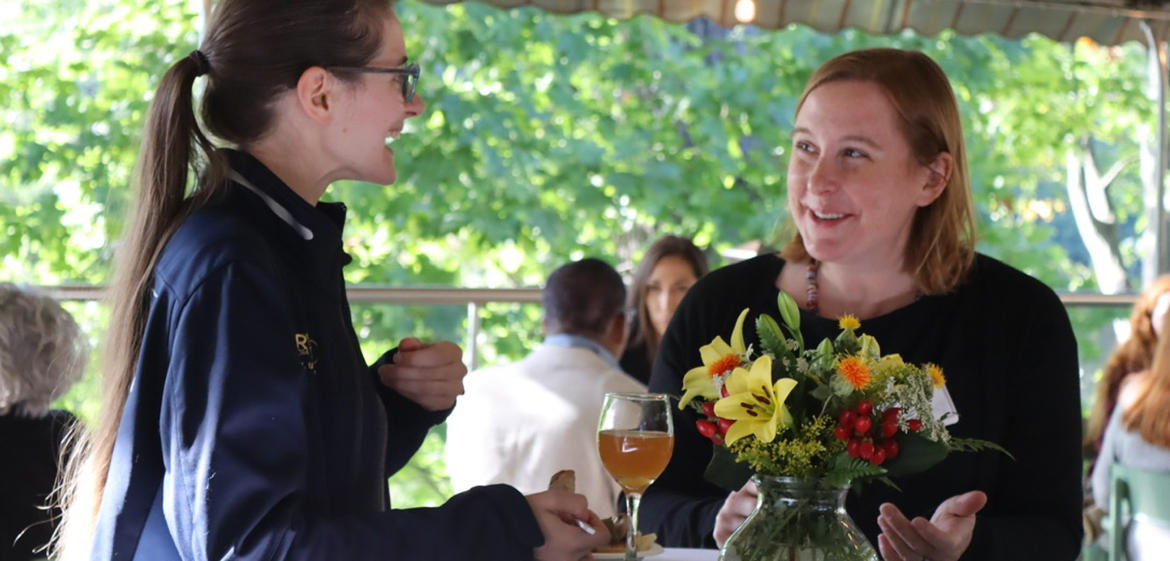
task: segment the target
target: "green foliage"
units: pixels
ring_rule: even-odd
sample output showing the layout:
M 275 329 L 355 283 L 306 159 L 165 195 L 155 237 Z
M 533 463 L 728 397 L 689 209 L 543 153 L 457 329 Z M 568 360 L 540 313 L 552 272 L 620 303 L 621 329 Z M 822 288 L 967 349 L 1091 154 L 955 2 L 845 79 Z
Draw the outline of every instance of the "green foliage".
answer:
M 1 272 L 5 276 L 47 284 L 65 281 L 102 282 L 108 278 L 109 242 L 120 229 L 119 217 L 128 199 L 127 190 L 140 132 L 155 80 L 170 62 L 193 48 L 196 30 L 190 1 L 147 2 L 142 0 L 74 0 L 48 3 L 18 2 L 6 8 L 0 26 L 0 117 L 0 203 L 0 216 L 6 236 L 0 237 Z
M 867 478 L 876 478 L 880 481 L 889 481 L 888 477 L 883 477 L 886 471 L 881 466 L 877 466 L 866 460 L 851 457 L 846 453 L 839 453 L 831 459 L 831 468 L 826 477 L 821 480 L 821 484 L 827 487 L 842 487 L 851 485 L 856 480 L 860 486 Z
M 1002 446 L 992 442 L 976 439 L 967 439 L 953 438 L 947 443 L 947 447 L 952 451 L 956 451 L 977 452 L 987 450 L 994 450 L 1005 454 L 1014 460 L 1014 456 Z
M 870 561 L 878 559 L 876 552 L 844 512 L 844 496 L 849 484 L 839 484 L 821 480 L 805 480 L 760 476 L 755 479 L 760 493 L 758 507 L 751 515 L 725 543 L 722 558 L 740 561 L 767 561 L 779 559 L 828 559 L 844 561 Z
M 392 506 L 396 508 L 429 507 L 442 505 L 453 493 L 450 480 L 447 476 L 444 454 L 446 439 L 446 425 L 441 425 L 431 430 L 423 444 L 409 463 L 389 480 Z
M 950 443 L 962 439 L 951 438 L 945 443 L 930 440 L 917 433 L 909 432 L 898 435 L 899 452 L 898 456 L 888 461 L 884 466 L 888 472 L 889 477 L 894 477 L 909 474 L 919 473 L 944 460 L 950 451 L 980 451 L 975 445 L 981 443 L 990 448 L 1003 449 L 992 443 L 981 441 L 972 441 L 971 447 L 954 446 Z
M 838 459 L 844 453 L 846 442 L 835 439 L 832 435 L 836 420 L 827 416 L 819 416 L 807 421 L 799 420 L 795 431 L 777 438 L 773 441 L 766 443 L 754 438 L 743 438 L 726 447 L 735 453 L 739 463 L 747 463 L 755 473 L 788 476 L 806 480 L 821 479 L 834 479 L 847 474 L 832 473 L 833 469 L 844 468 L 853 473 L 853 464 L 843 466 Z M 870 471 L 866 475 L 882 473 L 881 469 Z M 799 412 L 792 415 L 800 419 Z M 822 465 L 827 465 L 828 469 L 822 469 Z M 842 483 L 849 483 L 847 478 Z
M 738 491 L 755 473 L 754 469 L 746 463 L 737 462 L 737 454 L 725 446 L 713 446 L 711 460 L 705 470 L 704 476 L 706 480 L 728 491 Z
M 763 351 L 774 355 L 778 357 L 777 368 L 784 366 L 781 362 L 785 358 L 791 359 L 793 355 L 792 351 L 788 348 L 787 339 L 782 332 L 778 323 L 770 316 L 766 314 L 762 314 L 757 318 L 756 325 L 756 331 L 760 339 Z
M 106 329 L 109 314 L 107 308 L 95 302 L 63 302 L 62 306 L 71 313 L 86 334 L 91 348 L 91 353 L 85 376 L 54 404 L 55 408 L 65 409 L 73 413 L 84 422 L 91 422 L 97 418 L 100 401 L 100 379 L 98 374 L 101 360 L 101 345 Z

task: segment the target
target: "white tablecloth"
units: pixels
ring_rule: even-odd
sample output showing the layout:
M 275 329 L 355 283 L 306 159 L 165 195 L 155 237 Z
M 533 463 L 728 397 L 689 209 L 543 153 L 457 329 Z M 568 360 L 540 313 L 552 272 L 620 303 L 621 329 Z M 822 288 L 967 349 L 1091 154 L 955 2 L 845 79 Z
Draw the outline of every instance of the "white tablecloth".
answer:
M 662 554 L 654 557 L 646 558 L 646 561 L 716 561 L 718 557 L 718 551 L 713 549 L 696 549 L 666 548 Z

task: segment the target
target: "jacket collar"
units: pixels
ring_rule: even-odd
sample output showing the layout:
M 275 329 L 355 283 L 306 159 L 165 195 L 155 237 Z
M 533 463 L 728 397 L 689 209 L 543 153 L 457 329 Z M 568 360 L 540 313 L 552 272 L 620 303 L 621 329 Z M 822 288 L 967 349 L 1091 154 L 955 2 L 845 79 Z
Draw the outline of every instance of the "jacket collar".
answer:
M 283 221 L 287 223 L 302 239 L 313 240 L 318 236 L 335 237 L 339 239 L 345 216 L 345 206 L 339 203 L 319 203 L 315 206 L 310 204 L 294 191 L 262 163 L 251 155 L 237 150 L 225 149 L 232 169 L 229 177 L 258 195 L 271 210 Z
M 618 360 L 600 342 L 585 336 L 575 334 L 560 333 L 546 336 L 543 345 L 558 347 L 586 349 L 593 352 L 599 356 L 607 365 L 616 370 L 622 370 Z
M 348 264 L 353 259 L 342 251 L 342 232 L 347 209 L 343 203 L 320 202 L 315 206 L 310 204 L 294 191 L 262 163 L 251 155 L 235 149 L 223 149 L 231 166 L 229 179 L 255 195 L 282 222 L 288 225 L 290 233 L 308 245 L 311 253 L 321 255 L 341 253 L 341 266 Z

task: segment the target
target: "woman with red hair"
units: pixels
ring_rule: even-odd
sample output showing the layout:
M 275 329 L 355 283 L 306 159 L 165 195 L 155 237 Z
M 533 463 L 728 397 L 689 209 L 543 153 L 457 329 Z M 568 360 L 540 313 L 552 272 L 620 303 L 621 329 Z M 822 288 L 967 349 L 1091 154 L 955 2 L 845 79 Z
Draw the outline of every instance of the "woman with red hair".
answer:
M 1162 275 L 1146 289 L 1134 305 L 1130 319 L 1130 337 L 1118 346 L 1107 362 L 1102 376 L 1096 385 L 1095 395 L 1085 435 L 1084 448 L 1087 457 L 1095 460 L 1101 448 L 1106 425 L 1117 403 L 1120 390 L 1125 379 L 1131 374 L 1150 368 L 1162 325 L 1162 315 L 1170 306 L 1170 275 Z
M 1143 470 L 1170 472 L 1170 336 L 1160 336 L 1157 340 L 1152 366 L 1146 370 L 1127 376 L 1120 389 L 1116 410 L 1111 414 L 1105 430 L 1097 466 L 1092 475 L 1093 496 L 1097 504 L 1107 509 L 1111 491 L 1111 468 L 1114 463 Z M 1170 530 L 1157 523 L 1135 517 L 1128 529 L 1127 558 L 1134 561 L 1146 559 L 1164 559 L 1166 551 L 1170 551 Z M 1156 315 L 1159 326 L 1165 315 L 1165 307 L 1161 306 L 1163 313 Z

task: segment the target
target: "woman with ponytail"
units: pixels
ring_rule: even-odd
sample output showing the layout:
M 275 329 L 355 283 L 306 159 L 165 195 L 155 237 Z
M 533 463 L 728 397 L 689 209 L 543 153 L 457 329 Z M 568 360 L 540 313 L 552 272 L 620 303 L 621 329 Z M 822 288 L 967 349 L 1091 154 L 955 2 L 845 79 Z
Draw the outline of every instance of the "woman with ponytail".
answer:
M 391 510 L 386 480 L 409 460 L 431 427 L 444 421 L 464 387 L 460 348 L 450 342 L 426 343 L 408 337 L 371 367 L 363 361 L 351 320 L 341 268 L 351 260 L 342 249 L 343 204 L 318 202 L 331 182 L 345 178 L 389 185 L 395 181 L 394 153 L 384 141 L 401 133 L 404 121 L 425 111 L 416 89 L 420 69 L 408 61 L 401 25 L 387 0 L 220 0 L 200 49 L 174 63 L 162 78 L 149 113 L 137 172 L 138 205 L 120 251 L 103 375 L 103 411 L 64 484 L 65 521 L 56 545 L 59 560 L 229 560 L 582 559 L 608 536 L 580 495 L 550 492 L 527 496 L 505 486 L 478 487 L 432 509 Z M 206 82 L 197 119 L 191 90 L 197 78 Z M 569 521 L 587 521 L 600 530 L 593 536 Z

